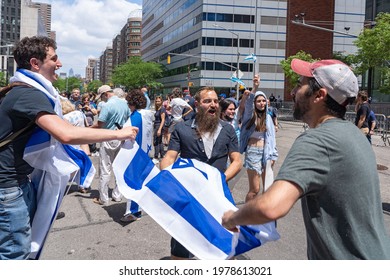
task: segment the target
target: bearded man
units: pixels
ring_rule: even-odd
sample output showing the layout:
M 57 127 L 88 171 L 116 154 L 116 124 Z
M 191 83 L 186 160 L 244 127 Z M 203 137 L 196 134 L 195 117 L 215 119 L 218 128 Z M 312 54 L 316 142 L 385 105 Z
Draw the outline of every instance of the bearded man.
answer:
M 227 183 L 231 179 L 241 170 L 242 166 L 241 158 L 238 148 L 238 140 L 233 127 L 230 124 L 219 119 L 220 113 L 218 97 L 213 88 L 205 87 L 199 90 L 195 95 L 195 103 L 196 113 L 195 118 L 177 124 L 172 134 L 167 152 L 160 164 L 161 169 L 165 168 L 174 163 L 179 153 L 182 158 L 196 159 L 209 164 L 215 167 L 225 174 Z M 187 259 L 192 257 L 192 254 L 176 240 L 172 238 L 171 243 L 171 259 Z M 231 165 L 227 166 L 228 157 Z
M 355 125 L 344 119 L 346 108 L 355 98 L 359 90 L 357 78 L 349 66 L 338 60 L 322 60 L 311 63 L 298 59 L 292 59 L 290 68 L 300 76 L 298 83 L 291 93 L 294 101 L 294 117 L 308 124 L 310 128 L 296 139 L 286 157 L 273 183 L 265 193 L 248 202 L 238 210 L 226 212 L 222 218 L 222 225 L 229 230 L 238 231 L 237 225 L 261 224 L 284 217 L 299 199 L 301 200 L 302 212 L 306 230 L 308 259 L 328 260 L 337 259 L 345 260 L 362 259 L 390 259 L 390 239 L 384 223 L 380 185 L 374 152 L 367 140 Z

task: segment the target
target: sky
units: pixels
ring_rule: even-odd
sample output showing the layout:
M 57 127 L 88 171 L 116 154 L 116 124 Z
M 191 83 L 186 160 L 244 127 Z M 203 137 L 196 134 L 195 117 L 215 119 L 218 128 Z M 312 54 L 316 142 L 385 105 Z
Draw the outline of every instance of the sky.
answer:
M 78 74 L 85 78 L 85 69 L 88 62 L 88 58 L 99 58 L 107 46 L 112 45 L 112 40 L 120 31 L 126 22 L 130 12 L 141 8 L 142 0 L 132 0 L 128 1 L 124 0 L 33 0 L 33 2 L 48 3 L 52 4 L 52 30 L 56 31 L 57 53 L 62 63 L 62 68 L 58 70 L 58 74 L 64 72 L 68 74 L 71 67 L 75 75 Z

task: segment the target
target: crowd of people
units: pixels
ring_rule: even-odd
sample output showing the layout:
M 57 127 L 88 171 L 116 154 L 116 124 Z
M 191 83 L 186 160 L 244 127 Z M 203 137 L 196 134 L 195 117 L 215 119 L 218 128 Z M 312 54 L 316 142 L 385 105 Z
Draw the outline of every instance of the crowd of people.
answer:
M 32 37 L 21 40 L 15 48 L 14 55 L 19 71 L 11 81 L 25 83 L 15 85 L 1 101 L 0 116 L 4 124 L 0 129 L 0 243 L 0 259 L 28 259 L 30 250 L 31 225 L 36 207 L 34 188 L 29 176 L 33 169 L 23 158 L 23 152 L 34 129 L 39 127 L 58 142 L 75 145 L 89 155 L 93 154 L 99 156 L 99 196 L 92 201 L 101 206 L 109 205 L 109 182 L 112 177 L 112 164 L 120 149 L 122 140 L 134 140 L 161 170 L 174 163 L 179 156 L 204 162 L 224 173 L 227 184 L 244 167 L 247 172 L 249 184 L 244 206 L 237 211 L 226 212 L 221 218 L 223 226 L 232 231 L 238 231 L 239 225 L 260 224 L 284 217 L 297 201 L 301 200 L 307 238 L 307 255 L 309 259 L 390 259 L 390 240 L 385 228 L 381 206 L 380 189 L 374 154 L 367 139 L 373 126 L 366 94 L 359 91 L 356 77 L 347 65 L 337 60 L 322 60 L 311 64 L 294 58 L 291 63 L 292 70 L 300 75 L 299 83 L 291 93 L 295 103 L 294 117 L 308 124 L 310 128 L 296 139 L 272 185 L 266 185 L 267 170 L 271 170 L 278 157 L 276 135 L 279 126 L 277 117 L 278 99 L 261 91 L 259 74 L 254 76 L 252 88 L 243 92 L 240 100 L 220 95 L 211 87 L 200 88 L 193 96 L 189 90 L 174 87 L 165 100 L 161 94 L 150 100 L 147 87 L 126 91 L 103 84 L 95 93 L 83 93 L 76 87 L 69 96 L 65 93 L 58 94 L 52 84 L 57 78 L 55 73 L 62 65 L 56 53 L 56 43 L 47 37 Z M 136 203 L 128 199 L 125 213 L 121 219 L 124 224 L 141 220 L 143 209 Z M 194 255 L 173 237 L 171 243 L 171 259 L 189 259 Z M 356 99 L 356 126 L 344 120 L 347 105 Z M 122 195 L 115 185 L 111 199 L 114 203 L 122 202 Z M 3 141 L 14 134 L 18 134 L 10 141 Z M 80 192 L 87 193 L 88 189 L 80 188 Z M 26 126 L 30 129 L 18 132 Z

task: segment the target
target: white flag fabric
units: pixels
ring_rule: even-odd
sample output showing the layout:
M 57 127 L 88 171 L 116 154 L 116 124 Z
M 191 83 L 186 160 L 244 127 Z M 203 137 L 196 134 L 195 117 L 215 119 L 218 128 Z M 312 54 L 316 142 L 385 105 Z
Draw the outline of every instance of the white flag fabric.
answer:
M 249 55 L 244 58 L 244 61 L 250 61 L 250 60 L 254 62 L 258 61 L 257 60 L 257 58 L 253 53 Z
M 244 82 L 240 79 L 234 76 L 233 75 L 230 79 L 230 80 L 239 84 L 245 87 L 246 89 L 246 86 Z
M 153 135 L 153 130 L 154 112 L 150 110 L 142 109 L 132 113 L 130 117 L 124 125 L 124 127 L 131 126 L 136 126 L 139 130 L 137 134 L 136 139 L 137 143 L 140 143 L 142 149 L 148 154 L 152 151 Z
M 37 192 L 37 207 L 35 215 L 32 222 L 31 235 L 32 238 L 30 259 L 38 259 L 44 244 L 47 235 L 56 216 L 64 195 L 66 187 L 72 173 L 77 172 L 76 177 L 76 182 L 83 187 L 90 187 L 95 173 L 95 169 L 90 159 L 84 152 L 69 145 L 65 145 L 60 143 L 47 132 L 38 127 L 36 127 L 26 146 L 23 159 L 34 168 L 31 179 Z M 14 76 L 9 80 L 12 82 L 20 81 L 30 85 L 40 90 L 48 99 L 53 106 L 55 112 L 62 118 L 62 112 L 59 95 L 50 82 L 41 75 L 24 69 L 18 69 Z
M 171 166 L 161 171 L 155 166 L 146 153 L 142 151 L 134 141 L 126 141 L 117 156 L 113 164 L 113 168 L 119 189 L 124 196 L 135 201 L 165 230 L 199 259 L 226 259 L 245 252 L 261 245 L 268 241 L 273 241 L 280 238 L 275 226 L 275 221 L 263 225 L 241 226 L 239 233 L 230 232 L 221 225 L 222 216 L 225 211 L 236 210 L 230 191 L 226 183 L 224 174 L 215 168 L 197 160 L 180 158 Z

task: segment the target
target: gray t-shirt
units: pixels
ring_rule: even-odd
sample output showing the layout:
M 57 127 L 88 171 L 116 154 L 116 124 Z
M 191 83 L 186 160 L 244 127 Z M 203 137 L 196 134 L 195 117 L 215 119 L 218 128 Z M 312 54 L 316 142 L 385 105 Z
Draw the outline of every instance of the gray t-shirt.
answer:
M 314 129 L 310 129 L 297 138 L 287 156 L 275 180 L 284 180 L 296 183 L 304 191 L 301 199 L 303 215 L 307 233 L 307 251 L 309 259 L 390 259 L 390 239 L 384 226 L 379 180 L 376 168 L 376 160 L 372 149 L 367 140 L 356 127 L 350 122 L 335 118 L 327 121 Z

